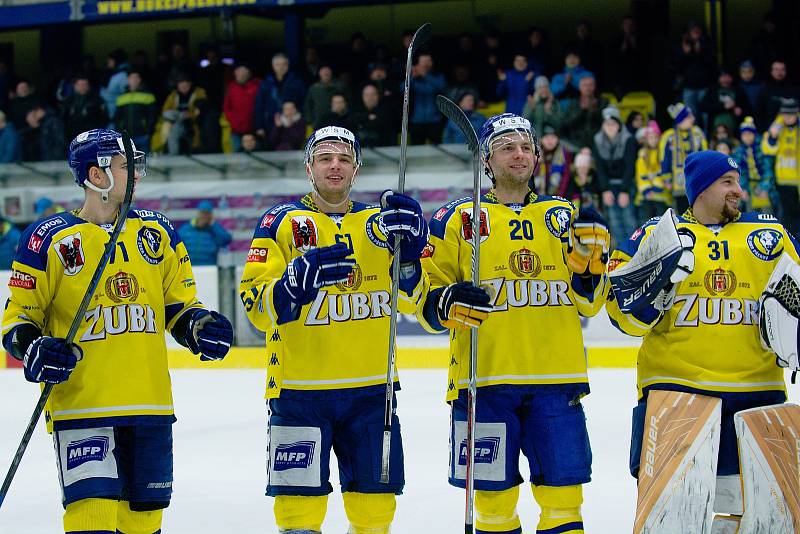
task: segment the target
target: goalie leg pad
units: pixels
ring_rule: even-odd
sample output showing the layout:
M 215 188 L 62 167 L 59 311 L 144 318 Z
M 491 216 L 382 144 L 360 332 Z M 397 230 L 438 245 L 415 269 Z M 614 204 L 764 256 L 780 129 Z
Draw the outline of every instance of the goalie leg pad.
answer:
M 112 534 L 116 532 L 117 518 L 117 500 L 97 498 L 90 498 L 76 501 L 67 505 L 63 518 L 64 533 L 94 532 L 103 533 L 107 532 Z
M 715 498 L 713 510 L 716 513 L 736 515 L 742 515 L 743 511 L 742 485 L 739 475 L 725 475 L 717 477 Z
M 740 532 L 741 516 L 730 516 L 716 515 L 713 520 L 711 534 L 736 534 Z
M 320 532 L 327 510 L 328 496 L 302 496 L 280 495 L 275 497 L 274 508 L 275 520 L 280 532 Z
M 580 507 L 583 501 L 582 485 L 576 485 L 560 487 L 544 486 L 532 486 L 534 497 L 541 508 L 541 513 L 536 532 L 555 532 L 569 534 L 583 534 L 584 530 Z
M 475 526 L 478 534 L 491 533 L 516 534 L 521 533 L 521 524 L 516 508 L 519 495 L 519 485 L 508 489 L 500 491 L 494 491 L 476 490 L 475 495 Z
M 120 501 L 118 504 L 117 517 L 117 527 L 118 531 L 124 534 L 153 534 L 160 531 L 163 517 L 163 509 L 148 511 L 132 511 L 128 501 Z
M 395 494 L 391 493 L 372 494 L 353 492 L 344 492 L 343 497 L 345 511 L 350 523 L 348 534 L 388 534 L 394 517 L 396 506 Z
M 752 532 L 789 533 L 800 532 L 800 477 L 796 476 L 800 468 L 800 406 L 789 404 L 780 404 L 740 411 L 734 417 L 739 444 L 743 489 L 744 512 L 741 524 L 741 532 Z
M 721 421 L 721 399 L 686 392 L 651 390 L 647 394 L 645 418 L 642 424 L 633 426 L 643 434 L 638 475 L 638 497 L 634 533 L 709 532 L 711 525 Z

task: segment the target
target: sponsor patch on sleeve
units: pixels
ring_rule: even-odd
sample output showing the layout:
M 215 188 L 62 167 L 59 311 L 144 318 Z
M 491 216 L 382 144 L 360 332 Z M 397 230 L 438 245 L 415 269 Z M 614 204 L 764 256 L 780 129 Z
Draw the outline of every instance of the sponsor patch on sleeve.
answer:
M 26 273 L 15 269 L 12 272 L 8 285 L 10 287 L 16 287 L 30 290 L 36 288 L 37 280 L 35 276 Z
M 267 248 L 254 247 L 249 249 L 247 259 L 247 263 L 255 263 L 253 262 L 261 263 L 265 263 L 267 260 L 268 252 Z

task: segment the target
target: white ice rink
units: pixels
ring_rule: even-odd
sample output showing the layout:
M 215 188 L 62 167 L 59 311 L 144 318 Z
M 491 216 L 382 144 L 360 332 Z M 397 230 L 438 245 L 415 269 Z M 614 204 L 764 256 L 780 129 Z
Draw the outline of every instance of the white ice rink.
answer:
M 262 396 L 264 371 L 257 370 L 172 370 L 178 421 L 174 428 L 175 456 L 175 483 L 172 504 L 165 513 L 164 534 L 277 533 L 272 512 L 272 499 L 264 497 L 265 467 L 265 410 Z M 406 459 L 406 489 L 399 498 L 393 534 L 457 534 L 463 532 L 463 491 L 451 487 L 446 483 L 447 464 L 448 408 L 444 402 L 445 370 L 401 370 L 402 390 L 399 394 L 399 408 Z M 635 483 L 627 471 L 631 412 L 635 399 L 635 370 L 590 369 L 591 394 L 584 400 L 593 452 L 593 480 L 585 487 L 584 522 L 588 533 L 611 534 L 630 532 L 635 505 Z M 52 443 L 40 422 L 0 513 L 0 534 L 51 534 L 61 532 L 62 513 Z M 1 370 L 0 375 L 0 467 L 3 477 L 38 396 L 38 387 L 25 382 L 20 370 Z M 330 499 L 327 518 L 323 528 L 326 534 L 345 534 L 347 527 L 337 483 L 332 481 L 336 490 Z M 538 511 L 527 485 L 522 488 L 519 511 L 525 532 L 534 533 Z M 526 476 L 528 464 L 524 464 L 521 472 Z

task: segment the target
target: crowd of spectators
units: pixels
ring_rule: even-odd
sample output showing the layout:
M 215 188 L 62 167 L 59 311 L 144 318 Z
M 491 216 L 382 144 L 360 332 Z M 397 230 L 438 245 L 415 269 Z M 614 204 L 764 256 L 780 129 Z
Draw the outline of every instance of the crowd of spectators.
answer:
M 493 31 L 447 39 L 448 46 L 433 45 L 416 56 L 411 73 L 409 135 L 411 144 L 464 142 L 459 129 L 444 120 L 435 107 L 435 96 L 443 93 L 459 104 L 477 130 L 486 119 L 485 110 L 502 110 L 527 116 L 538 132 L 543 157 L 531 184 L 537 193 L 562 195 L 582 205 L 592 204 L 606 214 L 616 235 L 628 235 L 638 223 L 671 205 L 684 209 L 682 165 L 687 153 L 708 147 L 728 153 L 739 161 L 748 208 L 782 213 L 791 231 L 800 230 L 800 202 L 796 193 L 800 177 L 800 137 L 797 133 L 797 111 L 800 94 L 784 55 L 790 50 L 778 21 L 768 14 L 745 56 L 719 66 L 713 44 L 700 24 L 690 21 L 669 55 L 673 86 L 669 98 L 655 103 L 659 116 L 616 108 L 613 103 L 632 91 L 649 91 L 653 67 L 647 40 L 640 35 L 633 17 L 622 18 L 618 35 L 605 43 L 594 39 L 588 21 L 577 23 L 574 36 L 560 52 L 552 49 L 545 31 L 534 27 L 521 40 Z M 63 159 L 67 142 L 78 132 L 107 125 L 127 129 L 142 149 L 174 154 L 301 149 L 310 129 L 333 124 L 354 130 L 364 146 L 386 146 L 398 143 L 405 57 L 413 33 L 404 31 L 400 51 L 394 55 L 386 45 L 370 43 L 362 34 L 355 33 L 345 47 L 329 57 L 313 44 L 307 45 L 303 64 L 293 65 L 285 53 L 273 54 L 265 73 L 246 61 L 226 61 L 217 48 L 207 47 L 198 62 L 178 43 L 153 66 L 144 52 L 111 51 L 102 70 L 87 56 L 47 94 L 40 93 L 28 80 L 17 78 L 0 62 L 0 162 Z

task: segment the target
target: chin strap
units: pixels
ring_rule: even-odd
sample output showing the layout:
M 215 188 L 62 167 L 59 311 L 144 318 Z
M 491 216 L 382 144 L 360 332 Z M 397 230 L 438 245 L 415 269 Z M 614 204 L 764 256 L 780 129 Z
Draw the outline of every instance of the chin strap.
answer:
M 100 193 L 101 194 L 101 198 L 104 203 L 108 203 L 109 195 L 110 190 L 114 188 L 115 182 L 110 166 L 104 166 L 106 167 L 101 167 L 106 175 L 109 177 L 110 183 L 107 188 L 100 188 L 93 184 L 90 180 L 86 180 L 84 183 L 85 186 L 90 189 Z

